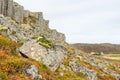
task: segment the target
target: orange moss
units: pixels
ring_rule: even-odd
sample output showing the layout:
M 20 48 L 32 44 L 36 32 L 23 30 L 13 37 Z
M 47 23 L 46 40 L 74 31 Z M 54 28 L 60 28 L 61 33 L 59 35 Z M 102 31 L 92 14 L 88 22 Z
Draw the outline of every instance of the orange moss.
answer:
M 12 41 L 6 37 L 1 35 L 0 36 L 0 52 L 1 50 L 8 54 L 12 53 L 13 54 L 17 53 L 15 51 L 17 50 L 15 50 L 19 45 L 13 41 Z
M 69 53 L 75 54 L 75 50 L 72 48 L 70 47 L 66 49 Z
M 106 75 L 102 76 L 98 76 L 99 78 L 99 80 L 115 80 L 115 78 L 113 76 L 109 75 Z

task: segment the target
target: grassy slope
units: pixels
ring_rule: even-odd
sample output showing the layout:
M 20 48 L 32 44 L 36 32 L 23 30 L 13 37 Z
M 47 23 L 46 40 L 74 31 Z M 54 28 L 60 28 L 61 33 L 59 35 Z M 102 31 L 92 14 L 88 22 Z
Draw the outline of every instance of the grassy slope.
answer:
M 100 64 L 106 68 L 106 69 L 114 71 L 119 74 L 120 74 L 120 70 L 116 70 L 115 67 L 120 66 L 120 62 L 119 64 L 120 60 L 113 60 L 99 57 L 97 57 L 93 55 L 89 56 L 88 58 L 86 57 L 87 58 L 84 57 L 83 56 L 85 54 L 79 54 L 79 56 L 81 56 L 84 58 L 81 59 L 77 58 L 74 56 L 70 56 L 68 60 L 67 58 L 66 62 L 65 60 L 64 63 L 67 67 L 69 61 L 75 60 L 73 61 L 75 61 L 81 65 L 88 68 L 88 69 L 92 70 L 96 72 L 99 79 L 100 80 L 115 80 L 115 77 L 110 74 L 108 74 L 101 69 L 94 66 L 89 63 L 85 62 L 84 61 L 88 59 L 89 59 L 89 57 L 93 57 L 94 58 L 103 60 L 107 61 L 113 65 L 107 65 L 107 64 L 103 62 L 99 62 L 95 64 Z M 83 73 L 79 73 L 79 75 L 81 75 L 84 79 L 84 77 Z M 104 77 L 103 75 L 104 73 Z
M 34 64 L 35 65 L 38 67 L 39 73 L 41 76 L 42 74 L 43 79 L 52 80 L 87 80 L 85 76 L 81 73 L 76 73 L 76 74 L 69 70 L 65 70 L 59 69 L 55 72 L 53 72 L 50 70 L 43 64 L 34 60 L 30 59 L 28 59 L 18 56 L 16 51 L 15 51 L 17 47 L 21 46 L 20 45 L 3 36 L 0 35 L 0 80 L 14 80 L 12 79 L 17 80 L 32 80 L 32 78 L 31 77 L 27 77 L 23 75 L 23 71 L 25 66 Z M 95 71 L 96 73 L 97 71 L 98 77 L 102 80 L 114 80 L 114 76 L 113 78 L 111 75 L 104 73 L 101 69 L 97 68 L 94 66 L 92 66 L 92 65 L 85 62 L 83 61 L 87 59 L 88 58 L 82 58 L 84 59 L 80 60 L 76 58 L 75 57 L 75 61 L 76 59 L 78 63 L 90 69 Z M 66 68 L 70 66 L 68 66 L 70 60 L 74 59 L 73 57 L 74 56 L 68 56 L 68 58 L 64 60 L 63 64 L 64 64 Z M 107 60 L 109 61 L 115 65 L 115 66 L 119 66 L 119 61 Z M 113 70 L 114 70 L 114 66 L 107 66 L 103 63 L 100 64 L 103 64 L 107 68 Z M 103 73 L 107 75 L 101 76 Z M 82 54 L 78 56 L 83 56 Z M 99 58 L 101 57 L 97 57 L 95 58 Z M 115 71 L 118 72 L 119 74 L 119 71 Z M 102 57 L 101 59 L 103 59 Z M 61 75 L 62 74 L 64 75 Z
M 86 79 L 81 77 L 70 71 L 64 70 L 58 70 L 55 72 L 50 71 L 45 65 L 39 62 L 35 61 L 31 59 L 26 59 L 17 55 L 16 49 L 19 45 L 20 47 L 20 45 L 12 41 L 6 37 L 1 35 L 0 36 L 0 80 L 32 80 L 32 78 L 31 77 L 27 77 L 23 75 L 23 71 L 25 66 L 33 64 L 37 66 L 39 71 L 39 74 L 42 75 L 43 79 L 46 78 L 44 79 L 51 80 L 86 80 Z M 61 77 L 60 73 L 64 73 L 63 77 L 62 75 Z

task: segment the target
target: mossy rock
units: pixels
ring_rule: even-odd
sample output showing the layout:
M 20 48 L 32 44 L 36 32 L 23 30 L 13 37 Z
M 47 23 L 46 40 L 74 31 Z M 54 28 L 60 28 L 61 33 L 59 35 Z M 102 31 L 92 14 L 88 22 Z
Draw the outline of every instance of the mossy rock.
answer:
M 38 40 L 39 44 L 46 48 L 52 48 L 53 46 L 53 45 L 52 41 L 48 40 L 44 37 L 43 37 Z
M 0 26 L 0 31 L 4 31 L 8 30 L 8 27 L 1 25 Z
M 38 37 L 39 36 L 35 35 L 31 38 L 33 39 L 37 39 Z

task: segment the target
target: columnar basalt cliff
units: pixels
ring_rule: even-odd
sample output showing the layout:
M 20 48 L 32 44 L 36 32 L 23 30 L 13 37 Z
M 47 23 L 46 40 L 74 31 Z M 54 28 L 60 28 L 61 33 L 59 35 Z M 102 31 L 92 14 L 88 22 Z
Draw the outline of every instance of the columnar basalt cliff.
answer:
M 4 16 L 8 16 L 15 19 L 15 20 L 19 22 L 23 22 L 23 18 L 24 10 L 23 6 L 18 5 L 17 3 L 13 2 L 13 0 L 0 0 L 0 13 L 4 15 Z
M 23 33 L 22 37 L 26 37 L 27 39 L 34 36 L 40 36 L 41 34 L 43 35 L 52 41 L 57 45 L 59 45 L 57 44 L 61 45 L 65 44 L 65 38 L 64 34 L 60 33 L 55 30 L 53 30 L 49 29 L 49 21 L 44 19 L 43 16 L 42 12 L 31 12 L 27 10 L 24 10 L 24 7 L 15 2 L 12 1 L 14 0 L 0 0 L 0 14 L 5 15 L 3 16 L 9 17 L 17 23 L 17 24 L 18 25 L 16 26 L 12 26 L 14 27 L 13 29 L 17 28 L 15 29 L 17 30 L 13 30 L 18 33 L 19 33 L 20 28 L 19 30 L 18 27 L 16 27 L 19 26 L 23 28 L 22 31 L 24 34 Z M 8 24 L 12 23 L 13 22 L 9 22 Z M 16 40 L 16 42 L 19 41 L 21 40 Z M 3 25 L 5 25 L 4 23 Z
M 1 13 L 0 20 L 0 33 L 5 35 L 9 37 L 12 40 L 16 42 L 21 43 L 24 45 L 17 49 L 20 54 L 20 55 L 24 55 L 23 54 L 30 58 L 34 59 L 41 62 L 41 61 L 47 65 L 50 69 L 55 71 L 63 61 L 67 52 L 65 49 L 65 46 L 68 44 L 65 42 L 65 38 L 64 34 L 60 33 L 55 30 L 51 30 L 49 27 L 49 21 L 44 19 L 42 13 L 43 12 L 31 12 L 27 10 L 24 10 L 23 6 L 20 5 L 12 0 L 0 0 L 0 15 Z M 62 47 L 57 47 L 60 46 Z

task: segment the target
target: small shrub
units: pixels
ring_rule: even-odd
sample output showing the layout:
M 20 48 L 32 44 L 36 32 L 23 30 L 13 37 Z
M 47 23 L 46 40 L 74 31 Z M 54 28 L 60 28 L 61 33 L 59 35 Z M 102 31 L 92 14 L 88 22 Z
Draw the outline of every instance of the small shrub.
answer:
M 6 51 L 6 53 L 11 54 L 11 53 L 16 54 L 16 49 L 19 45 L 13 41 L 12 41 L 6 37 L 1 35 L 0 36 L 0 49 Z

